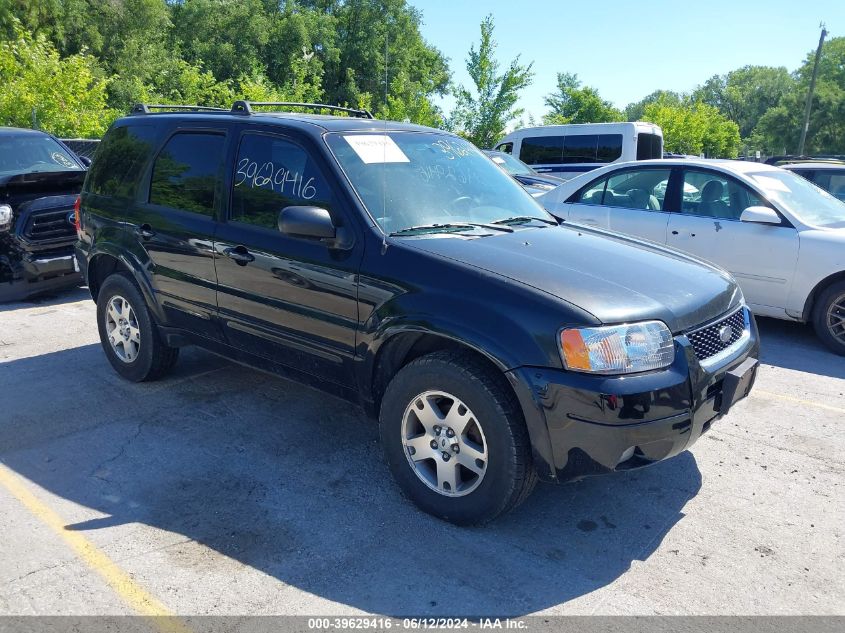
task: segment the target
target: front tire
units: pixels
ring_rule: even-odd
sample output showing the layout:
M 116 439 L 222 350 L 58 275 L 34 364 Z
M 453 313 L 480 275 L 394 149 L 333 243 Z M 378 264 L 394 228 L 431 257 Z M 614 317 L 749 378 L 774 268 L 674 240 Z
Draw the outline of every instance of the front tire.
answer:
M 400 370 L 387 387 L 380 409 L 380 434 L 387 462 L 395 479 L 405 495 L 425 512 L 459 525 L 484 524 L 517 506 L 528 497 L 537 480 L 531 457 L 530 443 L 521 410 L 503 375 L 471 353 L 442 350 L 417 359 Z
M 153 381 L 163 376 L 175 365 L 179 350 L 165 344 L 153 320 L 141 293 L 133 280 L 125 274 L 115 274 L 108 277 L 102 285 L 97 298 L 97 317 L 100 339 L 108 360 L 116 372 L 123 377 L 134 382 Z
M 831 351 L 840 355 L 845 355 L 845 281 L 841 281 L 830 286 L 822 292 L 816 303 L 813 318 L 813 325 L 818 337 Z

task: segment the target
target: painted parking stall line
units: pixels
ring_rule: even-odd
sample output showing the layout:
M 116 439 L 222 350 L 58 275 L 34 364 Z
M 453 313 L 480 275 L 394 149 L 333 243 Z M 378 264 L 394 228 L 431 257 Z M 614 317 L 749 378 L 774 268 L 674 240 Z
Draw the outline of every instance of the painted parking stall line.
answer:
M 53 510 L 37 498 L 20 477 L 5 465 L 0 462 L 0 485 L 19 501 L 26 509 L 66 543 L 86 566 L 99 575 L 128 606 L 139 615 L 151 618 L 151 622 L 156 629 L 162 633 L 193 633 L 192 629 L 170 612 L 166 606 L 135 582 L 131 576 L 81 533 L 66 529 L 67 522 Z

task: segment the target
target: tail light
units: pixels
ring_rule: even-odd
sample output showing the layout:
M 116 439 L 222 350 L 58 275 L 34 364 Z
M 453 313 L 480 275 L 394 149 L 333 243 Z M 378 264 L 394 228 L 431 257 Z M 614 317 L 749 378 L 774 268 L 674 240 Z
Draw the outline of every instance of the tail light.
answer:
M 81 202 L 81 198 L 82 197 L 78 196 L 75 201 L 74 206 L 74 223 L 77 234 L 81 232 L 80 210 Z

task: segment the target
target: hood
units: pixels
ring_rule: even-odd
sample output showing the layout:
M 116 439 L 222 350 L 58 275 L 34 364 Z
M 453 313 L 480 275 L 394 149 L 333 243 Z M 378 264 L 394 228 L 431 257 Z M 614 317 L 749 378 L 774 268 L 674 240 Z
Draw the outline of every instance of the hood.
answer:
M 76 195 L 80 194 L 86 173 L 83 169 L 78 171 L 48 172 L 30 173 L 0 176 L 0 202 L 15 206 L 24 202 L 47 196 Z
M 408 239 L 406 245 L 494 273 L 542 291 L 581 308 L 607 324 L 655 319 L 663 321 L 675 333 L 685 331 L 719 316 L 740 302 L 742 296 L 734 280 L 726 271 L 674 250 L 608 232 L 565 226 L 527 229 L 472 239 L 462 239 L 453 237 Z
M 521 184 L 529 186 L 536 185 L 556 187 L 565 182 L 563 179 L 552 176 L 541 175 L 537 174 L 518 174 L 513 177 L 521 183 Z

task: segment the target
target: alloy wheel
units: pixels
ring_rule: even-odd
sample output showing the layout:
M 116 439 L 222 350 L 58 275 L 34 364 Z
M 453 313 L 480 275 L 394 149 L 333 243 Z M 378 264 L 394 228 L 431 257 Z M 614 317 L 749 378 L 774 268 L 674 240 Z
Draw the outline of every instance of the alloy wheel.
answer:
M 841 344 L 845 344 L 845 293 L 832 301 L 827 311 L 826 318 L 826 325 L 831 335 Z
M 406 458 L 419 479 L 431 489 L 445 496 L 454 497 L 464 496 L 474 491 L 481 483 L 486 472 L 488 461 L 488 446 L 480 423 L 471 410 L 457 396 L 441 391 L 426 391 L 412 399 L 404 414 L 402 424 L 402 441 Z
M 131 363 L 136 359 L 140 350 L 141 340 L 137 318 L 131 305 L 123 296 L 115 295 L 108 302 L 104 317 L 106 330 L 109 342 L 114 353 L 122 362 Z

